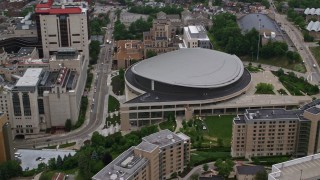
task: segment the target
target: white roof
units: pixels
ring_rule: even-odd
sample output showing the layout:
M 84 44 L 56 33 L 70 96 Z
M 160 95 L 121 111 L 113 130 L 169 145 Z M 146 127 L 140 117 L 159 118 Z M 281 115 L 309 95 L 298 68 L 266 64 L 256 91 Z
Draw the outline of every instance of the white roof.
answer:
M 309 15 L 320 15 L 320 8 L 314 9 L 316 8 L 306 8 L 304 12 L 304 14 Z
M 310 21 L 306 29 L 309 31 L 314 31 L 319 32 L 320 30 L 320 22 L 319 21 L 315 21 L 314 23 L 314 21 Z
M 211 88 L 222 87 L 234 83 L 243 75 L 244 67 L 240 59 L 236 56 L 213 50 L 198 48 L 186 48 L 159 55 L 145 60 L 135 64 L 132 68 L 133 73 L 151 80 L 173 85 L 198 88 Z
M 189 27 L 190 32 L 194 34 L 199 33 L 199 32 L 196 26 L 189 26 L 188 29 Z
M 36 86 L 39 80 L 39 76 L 41 75 L 42 69 L 43 68 L 28 68 L 25 72 L 23 76 L 19 79 L 15 86 L 18 87 L 28 86 L 28 87 L 32 86 Z

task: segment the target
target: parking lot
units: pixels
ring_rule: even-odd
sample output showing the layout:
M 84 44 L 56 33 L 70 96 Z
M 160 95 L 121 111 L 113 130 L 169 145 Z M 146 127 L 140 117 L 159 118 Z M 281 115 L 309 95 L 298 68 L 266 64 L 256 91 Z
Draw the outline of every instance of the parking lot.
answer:
M 53 149 L 43 150 L 34 150 L 20 149 L 15 153 L 20 153 L 21 155 L 22 156 L 18 158 L 21 160 L 21 166 L 23 170 L 29 169 L 29 170 L 37 168 L 39 163 L 43 162 L 47 164 L 50 158 L 56 158 L 60 155 L 62 159 L 66 154 L 67 157 L 70 153 L 73 156 L 76 152 L 73 150 L 57 150 Z

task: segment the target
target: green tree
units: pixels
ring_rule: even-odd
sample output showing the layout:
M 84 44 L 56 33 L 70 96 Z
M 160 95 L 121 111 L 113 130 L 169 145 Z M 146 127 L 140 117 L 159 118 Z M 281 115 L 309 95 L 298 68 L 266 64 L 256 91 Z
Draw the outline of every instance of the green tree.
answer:
M 49 169 L 51 170 L 55 170 L 57 168 L 56 163 L 56 159 L 55 158 L 51 158 L 50 160 L 49 158 L 48 165 Z
M 65 123 L 65 131 L 69 132 L 71 130 L 72 126 L 72 124 L 71 119 L 67 119 Z
M 58 155 L 56 163 L 56 168 L 58 169 L 62 169 L 63 161 L 60 155 Z
M 105 146 L 105 142 L 106 142 L 105 140 L 106 138 L 98 133 L 96 130 L 92 135 L 91 140 L 91 145 L 94 147 L 101 146 Z
M 156 52 L 152 50 L 147 50 L 146 54 L 146 58 L 150 58 L 153 57 L 157 55 L 157 52 Z
M 18 162 L 13 160 L 9 160 L 11 161 L 7 161 L 1 164 L 0 165 L 0 179 L 9 179 L 13 177 L 16 177 L 22 175 L 22 169 Z
M 203 166 L 203 170 L 206 171 L 208 171 L 209 168 L 208 164 L 204 164 Z
M 264 171 L 260 171 L 256 174 L 255 179 L 256 180 L 268 180 L 268 172 L 267 174 L 266 170 L 262 170 Z
M 79 174 L 85 179 L 90 179 L 92 175 L 91 173 L 90 160 L 85 154 L 86 153 L 80 153 L 78 160 Z
M 221 175 L 225 177 L 228 177 L 233 168 L 234 164 L 234 162 L 232 160 L 228 159 L 225 161 L 224 162 L 220 159 L 219 159 L 215 162 L 215 166 L 218 168 L 219 174 L 220 175 Z
M 195 173 L 196 174 L 192 174 L 190 178 L 190 180 L 198 180 L 199 176 L 199 174 Z
M 89 44 L 89 48 L 90 62 L 89 60 L 90 65 L 96 64 L 97 62 L 100 51 L 100 42 L 98 41 L 91 41 L 90 46 Z

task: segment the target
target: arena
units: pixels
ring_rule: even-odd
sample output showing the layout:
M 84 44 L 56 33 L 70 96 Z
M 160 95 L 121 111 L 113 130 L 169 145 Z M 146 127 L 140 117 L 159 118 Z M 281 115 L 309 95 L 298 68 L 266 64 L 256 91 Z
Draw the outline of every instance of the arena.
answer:
M 251 79 L 251 75 L 244 67 L 240 59 L 236 56 L 213 50 L 197 48 L 191 49 L 182 49 L 159 55 L 139 62 L 128 68 L 125 74 L 126 93 L 126 101 L 121 107 L 121 130 L 129 130 L 133 126 L 141 126 L 160 122 L 167 117 L 169 113 L 188 119 L 202 111 L 202 109 L 233 98 L 245 93 L 250 85 Z M 214 113 L 212 108 L 208 112 Z M 222 113 L 220 109 L 218 113 Z

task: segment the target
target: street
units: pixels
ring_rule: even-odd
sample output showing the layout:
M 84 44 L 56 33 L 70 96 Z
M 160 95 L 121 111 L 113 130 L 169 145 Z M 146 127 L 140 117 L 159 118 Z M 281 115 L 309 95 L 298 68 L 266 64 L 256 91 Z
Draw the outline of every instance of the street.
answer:
M 108 109 L 107 108 L 107 104 L 105 104 L 105 98 L 108 98 L 109 89 L 107 85 L 107 78 L 110 73 L 111 75 L 112 57 L 112 53 L 113 41 L 109 44 L 105 44 L 105 47 L 101 47 L 99 58 L 95 69 L 93 73 L 97 73 L 97 83 L 93 82 L 91 90 L 94 94 L 92 100 L 89 99 L 87 114 L 89 111 L 89 120 L 86 119 L 83 125 L 79 128 L 75 130 L 68 133 L 61 134 L 48 136 L 35 139 L 17 140 L 14 141 L 14 148 L 30 148 L 40 146 L 45 146 L 49 144 L 57 144 L 76 141 L 83 141 L 89 138 L 89 134 L 97 130 L 101 126 L 105 125 L 104 112 L 104 108 Z M 110 19 L 111 21 L 106 32 L 105 43 L 107 39 L 112 39 L 112 34 L 113 30 L 112 28 L 114 21 L 114 13 L 112 10 L 110 13 Z M 90 105 L 94 102 L 94 106 Z M 111 51 L 108 50 L 111 49 Z
M 279 14 L 276 10 L 275 6 L 274 5 L 273 0 L 269 0 L 270 6 L 271 4 L 270 9 L 274 12 L 275 16 L 275 21 L 280 24 L 293 43 L 301 57 L 304 63 L 307 70 L 307 76 L 311 78 L 308 78 L 308 81 L 313 84 L 318 84 L 320 81 L 320 74 L 319 67 L 317 63 L 317 62 L 309 49 L 308 44 L 304 42 L 304 38 L 301 32 L 297 27 L 287 20 L 286 15 Z

